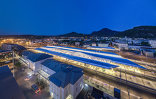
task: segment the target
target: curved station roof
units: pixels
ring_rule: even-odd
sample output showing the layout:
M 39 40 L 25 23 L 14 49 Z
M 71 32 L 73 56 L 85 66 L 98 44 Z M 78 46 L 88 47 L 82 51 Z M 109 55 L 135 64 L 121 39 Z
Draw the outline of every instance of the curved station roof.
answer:
M 51 53 L 49 54 L 52 54 L 56 53 L 60 55 L 57 56 L 65 57 L 65 58 L 74 60 L 85 63 L 93 65 L 93 63 L 95 67 L 96 66 L 101 67 L 109 69 L 114 68 L 119 66 L 113 65 L 111 65 L 111 64 L 96 60 L 84 58 L 85 57 L 79 57 L 79 55 L 75 56 L 74 56 L 67 54 L 66 54 L 62 52 L 57 51 L 59 52 L 56 51 L 58 50 L 54 51 L 50 49 L 58 49 L 63 51 L 78 52 L 85 54 L 83 55 L 91 56 L 97 58 L 103 59 L 108 61 L 121 64 L 135 67 L 145 69 L 145 68 L 129 60 L 122 57 L 121 56 L 111 52 L 98 51 L 94 50 L 83 49 L 77 48 L 68 47 L 56 46 L 47 46 L 45 47 L 35 49 L 37 50 L 41 50 L 39 51 L 47 52 L 47 51 Z
M 106 63 L 94 60 L 84 58 L 75 56 L 73 56 L 66 54 L 62 53 L 49 50 L 41 48 L 36 48 L 36 50 L 40 51 L 54 55 L 62 57 L 76 61 L 88 64 L 100 67 L 108 69 L 114 68 L 119 66 L 117 66 Z

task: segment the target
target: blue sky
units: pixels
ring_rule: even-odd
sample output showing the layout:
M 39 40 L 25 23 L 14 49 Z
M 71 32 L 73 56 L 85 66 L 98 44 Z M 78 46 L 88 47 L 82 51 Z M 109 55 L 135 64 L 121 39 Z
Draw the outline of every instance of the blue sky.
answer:
M 87 34 L 97 30 L 99 30 L 103 28 L 109 28 L 113 30 L 121 31 L 132 28 L 132 27 L 136 26 L 145 25 L 149 25 L 156 26 L 156 0 L 0 0 L 0 34 L 4 34 L 4 32 L 8 34 L 23 34 L 46 35 L 55 35 L 67 33 L 72 32 L 84 33 Z

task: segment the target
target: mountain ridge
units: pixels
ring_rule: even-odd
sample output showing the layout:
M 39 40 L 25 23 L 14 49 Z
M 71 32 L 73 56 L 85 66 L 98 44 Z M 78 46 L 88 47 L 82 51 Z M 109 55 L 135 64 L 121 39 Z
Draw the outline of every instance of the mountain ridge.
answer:
M 22 37 L 21 38 L 27 37 L 25 38 L 29 37 L 27 38 L 39 38 L 54 37 L 87 37 L 85 36 L 90 37 L 123 37 L 127 36 L 125 37 L 138 38 L 156 38 L 156 26 L 136 26 L 138 27 L 134 27 L 130 29 L 128 29 L 124 31 L 119 32 L 119 31 L 112 30 L 108 28 L 104 28 L 98 31 L 93 31 L 92 33 L 88 34 L 79 33 L 75 32 L 68 33 L 60 35 L 55 35 L 57 36 L 52 35 L 48 35 L 50 36 L 46 35 L 45 36 L 43 35 L 0 35 L 0 37 L 16 37 L 14 38 L 20 37 L 18 38 Z
M 98 31 L 95 31 L 90 34 L 85 34 L 79 33 L 73 32 L 75 33 L 71 32 L 73 33 L 68 33 L 63 35 L 59 35 L 59 36 L 72 37 L 76 37 L 87 36 L 92 37 L 90 36 L 94 37 L 92 36 L 97 37 L 123 37 L 127 36 L 125 37 L 138 38 L 156 38 L 156 26 L 136 26 L 138 27 L 134 27 L 131 29 L 126 30 L 121 32 L 112 30 L 107 28 L 104 28 Z

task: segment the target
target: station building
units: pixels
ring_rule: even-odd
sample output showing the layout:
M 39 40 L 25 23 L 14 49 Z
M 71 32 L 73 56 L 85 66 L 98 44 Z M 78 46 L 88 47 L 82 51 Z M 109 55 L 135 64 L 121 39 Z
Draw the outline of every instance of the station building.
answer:
M 82 69 L 74 66 L 65 64 L 61 62 L 52 59 L 48 59 L 43 62 L 42 63 L 40 71 L 38 73 L 40 74 L 41 78 L 46 79 L 48 84 L 49 84 L 49 89 L 51 96 L 55 99 L 76 99 L 76 98 L 83 88 L 84 84 L 83 83 L 83 73 Z
M 42 79 L 48 84 L 50 93 L 53 98 L 56 99 L 75 99 L 81 91 L 82 90 L 84 85 L 83 82 L 83 70 L 80 68 L 70 65 L 68 65 L 64 63 L 54 60 L 52 55 L 41 53 L 37 53 L 30 51 L 25 51 L 22 53 L 22 57 L 20 57 L 20 62 L 24 64 L 30 68 L 33 72 L 33 73 L 38 75 L 39 79 Z
M 51 59 L 52 57 L 52 56 L 47 54 L 41 53 L 35 53 L 31 51 L 23 51 L 22 53 L 22 57 L 20 57 L 20 61 L 21 63 L 26 65 L 26 67 L 27 65 L 29 69 L 30 68 L 35 74 L 38 70 L 41 62 L 42 62 L 47 59 Z
M 47 47 L 36 48 L 34 51 L 42 53 L 44 53 L 48 54 L 53 55 L 53 58 L 59 60 L 83 67 L 86 68 L 88 68 L 97 71 L 112 74 L 112 75 L 116 72 L 113 70 L 118 69 L 122 69 L 128 71 L 136 72 L 138 73 L 145 74 L 142 71 L 147 68 L 144 68 L 144 67 L 137 64 L 114 53 L 110 52 L 99 51 L 84 49 L 68 47 L 56 46 L 45 46 Z

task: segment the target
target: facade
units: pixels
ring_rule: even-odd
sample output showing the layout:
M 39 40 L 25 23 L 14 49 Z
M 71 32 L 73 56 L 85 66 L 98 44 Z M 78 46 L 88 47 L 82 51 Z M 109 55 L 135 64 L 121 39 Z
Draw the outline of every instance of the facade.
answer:
M 144 51 L 143 52 L 146 57 L 154 57 L 154 52 Z
M 91 45 L 89 44 L 83 44 L 83 47 L 89 47 Z
M 145 49 L 147 48 L 143 49 L 142 50 L 142 54 L 146 56 L 147 57 L 151 57 L 152 58 L 156 57 L 156 49 L 151 49 L 153 48 L 149 49 Z
M 156 48 L 156 40 L 150 40 L 149 43 L 150 44 L 152 48 Z
M 140 51 L 142 47 L 145 47 L 143 46 L 139 46 L 133 45 L 129 45 L 128 48 L 130 50 L 135 50 Z
M 29 51 L 25 51 L 23 52 L 22 53 L 22 57 L 20 58 L 20 62 L 24 64 L 30 68 L 30 69 L 34 71 L 35 74 L 37 71 L 38 71 L 40 63 L 44 61 L 45 59 L 49 59 L 53 57 L 50 55 L 45 54 L 41 53 L 36 53 Z
M 110 45 L 107 43 L 98 43 L 98 47 L 108 47 Z
M 128 44 L 123 42 L 122 43 L 120 42 L 112 42 L 112 45 L 115 46 L 120 50 L 127 50 L 128 48 Z
M 115 50 L 115 48 L 111 47 L 97 47 L 93 46 L 89 46 L 85 48 L 88 48 L 86 49 L 98 50 Z
M 49 90 L 51 95 L 54 99 L 75 99 L 79 93 L 80 93 L 83 87 L 83 72 L 81 68 L 75 67 L 71 65 L 68 65 L 58 61 L 52 59 L 52 55 L 45 54 L 43 53 L 36 53 L 29 51 L 24 51 L 22 54 L 22 55 L 21 59 L 20 59 L 22 63 L 26 64 L 30 69 L 32 69 L 34 74 L 38 74 L 40 79 L 44 79 L 49 86 Z
M 75 42 L 75 46 L 80 46 L 80 42 Z
M 127 50 L 128 48 L 128 44 L 126 43 L 117 43 L 117 45 L 120 51 L 121 50 Z
M 97 44 L 95 43 L 90 44 L 93 46 L 97 46 Z
M 49 83 L 49 90 L 51 94 L 51 96 L 55 99 L 75 99 L 79 93 L 80 93 L 82 89 L 84 84 L 83 83 L 83 73 L 82 69 L 79 68 L 74 66 L 65 64 L 55 60 L 51 59 L 48 59 L 41 63 L 41 68 L 39 72 L 40 75 L 41 73 L 42 78 L 47 80 L 47 83 Z

